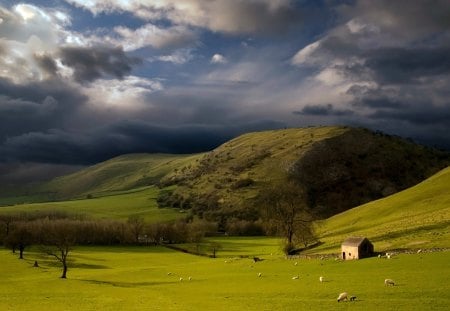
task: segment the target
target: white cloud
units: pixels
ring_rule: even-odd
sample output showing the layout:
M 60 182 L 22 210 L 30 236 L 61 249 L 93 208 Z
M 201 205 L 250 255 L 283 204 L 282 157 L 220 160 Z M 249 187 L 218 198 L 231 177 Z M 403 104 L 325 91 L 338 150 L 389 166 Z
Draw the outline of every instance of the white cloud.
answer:
M 192 54 L 192 50 L 190 49 L 180 49 L 169 55 L 164 55 L 154 58 L 157 60 L 165 62 L 170 62 L 176 64 L 183 64 L 193 59 L 194 57 Z M 151 62 L 155 59 L 150 59 Z
M 0 27 L 0 45 L 3 51 L 3 55 L 0 55 L 0 77 L 8 78 L 16 83 L 31 81 L 42 80 L 49 76 L 36 60 L 36 55 L 51 55 L 56 52 L 61 44 L 64 44 L 70 32 L 65 29 L 71 24 L 71 17 L 62 11 L 48 8 L 44 9 L 30 4 L 19 4 L 14 6 L 10 10 L 0 7 L 0 17 L 2 21 L 2 27 Z
M 117 45 L 122 45 L 126 51 L 132 51 L 147 46 L 151 46 L 158 49 L 167 48 L 177 48 L 191 45 L 196 39 L 196 34 L 190 29 L 184 26 L 174 26 L 166 28 L 161 28 L 153 24 L 148 24 L 135 30 L 121 26 L 114 28 L 114 31 L 122 37 L 114 43 Z
M 210 62 L 214 64 L 222 64 L 227 63 L 227 60 L 223 55 L 219 54 L 214 54 L 211 59 Z
M 278 30 L 285 28 L 290 24 L 299 22 L 298 16 L 295 16 L 290 0 L 276 0 L 227 1 L 183 0 L 130 0 L 126 1 L 120 0 L 66 0 L 67 2 L 90 11 L 94 14 L 116 12 L 129 12 L 140 18 L 148 21 L 161 20 L 166 19 L 177 25 L 187 25 L 205 28 L 215 31 L 229 33 L 254 33 L 264 31 Z
M 96 82 L 81 89 L 89 98 L 90 104 L 101 109 L 106 107 L 113 108 L 120 110 L 134 110 L 144 108 L 146 100 L 145 97 L 150 94 L 157 91 L 163 90 L 164 88 L 160 80 L 153 80 L 135 76 L 126 76 L 123 80 L 113 79 L 104 79 L 96 80 Z
M 315 42 L 314 42 L 306 46 L 297 52 L 291 60 L 292 64 L 297 65 L 305 64 L 313 62 L 310 59 L 314 52 L 319 48 L 320 44 L 320 40 Z

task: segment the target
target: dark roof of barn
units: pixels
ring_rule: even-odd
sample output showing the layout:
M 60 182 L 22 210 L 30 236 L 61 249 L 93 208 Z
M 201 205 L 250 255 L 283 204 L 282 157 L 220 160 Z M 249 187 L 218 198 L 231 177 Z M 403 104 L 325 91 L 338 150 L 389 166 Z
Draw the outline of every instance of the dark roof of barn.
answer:
M 343 241 L 342 245 L 349 246 L 359 246 L 365 241 L 366 241 L 370 243 L 367 238 L 363 237 L 350 237 Z

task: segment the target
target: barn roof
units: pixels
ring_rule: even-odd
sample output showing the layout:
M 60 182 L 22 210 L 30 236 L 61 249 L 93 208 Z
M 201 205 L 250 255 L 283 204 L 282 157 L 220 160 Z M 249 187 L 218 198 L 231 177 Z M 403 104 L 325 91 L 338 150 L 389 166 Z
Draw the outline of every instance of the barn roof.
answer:
M 360 246 L 366 239 L 368 242 L 367 238 L 363 237 L 348 237 L 347 239 L 343 241 L 342 245 L 351 246 Z

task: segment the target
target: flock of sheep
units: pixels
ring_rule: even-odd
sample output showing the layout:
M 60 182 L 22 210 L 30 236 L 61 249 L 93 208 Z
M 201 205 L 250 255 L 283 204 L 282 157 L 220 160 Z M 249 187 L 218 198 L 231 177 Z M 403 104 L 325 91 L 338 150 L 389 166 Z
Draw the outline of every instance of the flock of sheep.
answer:
M 355 301 L 356 300 L 356 296 L 349 296 L 347 292 L 342 292 L 344 293 L 340 293 L 337 299 L 337 303 L 338 302 L 345 300 Z M 384 282 L 385 286 L 395 286 L 395 282 L 391 279 L 385 279 Z
M 337 303 L 345 300 L 348 301 L 355 301 L 357 297 L 352 295 L 351 297 L 347 292 L 343 292 L 341 293 L 340 293 L 337 299 Z M 394 280 L 388 278 L 384 280 L 384 282 L 385 286 L 395 286 L 395 284 Z M 325 282 L 325 278 L 322 276 L 319 277 L 319 282 L 321 283 Z M 296 275 L 292 277 L 292 280 L 298 280 L 300 275 Z M 390 259 L 392 255 L 388 253 L 386 253 L 385 258 L 386 258 Z M 257 275 L 258 277 L 262 277 L 264 275 L 260 271 Z M 185 279 L 183 277 L 179 277 L 179 281 L 181 282 Z M 189 282 L 190 280 L 191 282 L 192 278 L 190 275 L 188 278 Z M 173 273 L 169 272 L 167 274 L 168 276 L 173 275 L 171 274 Z M 295 262 L 294 265 L 297 266 L 299 262 Z M 229 261 L 225 260 L 225 264 Z M 379 258 L 381 258 L 380 255 Z

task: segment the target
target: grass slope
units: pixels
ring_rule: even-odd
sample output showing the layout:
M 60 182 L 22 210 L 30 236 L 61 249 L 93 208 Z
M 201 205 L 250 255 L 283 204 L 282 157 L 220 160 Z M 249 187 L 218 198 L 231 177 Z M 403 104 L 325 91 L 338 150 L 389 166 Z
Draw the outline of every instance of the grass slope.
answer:
M 172 172 L 162 179 L 163 184 L 177 184 L 178 187 L 174 195 L 184 200 L 193 201 L 198 204 L 213 206 L 217 209 L 231 210 L 236 209 L 245 209 L 249 207 L 249 201 L 257 195 L 262 187 L 268 183 L 284 179 L 287 171 L 291 165 L 306 153 L 316 142 L 345 133 L 350 128 L 340 127 L 311 127 L 311 128 L 275 130 L 244 134 L 220 146 L 214 150 L 205 154 L 190 165 Z M 245 180 L 251 180 L 251 184 L 245 184 Z
M 186 165 L 201 155 L 181 155 L 159 154 L 130 154 L 117 157 L 68 175 L 56 178 L 48 182 L 41 184 L 26 187 L 25 189 L 18 189 L 22 192 L 14 196 L 3 196 L 0 200 L 0 205 L 7 205 L 21 203 L 41 202 L 77 198 L 84 198 L 89 195 L 94 197 L 108 195 L 115 192 L 157 184 L 161 178 L 176 168 L 182 166 Z
M 415 255 L 399 255 L 390 260 L 381 260 L 376 258 L 347 262 L 328 260 L 298 260 L 298 265 L 294 265 L 294 261 L 285 259 L 276 253 L 278 246 L 273 240 L 255 239 L 241 240 L 230 243 L 249 254 L 261 256 L 265 260 L 255 263 L 247 258 L 240 258 L 224 249 L 221 258 L 215 259 L 184 254 L 157 247 L 84 247 L 73 250 L 67 280 L 58 279 L 61 269 L 55 265 L 53 260 L 36 253 L 25 253 L 26 260 L 19 260 L 8 251 L 0 249 L 0 260 L 3 272 L 0 281 L 0 309 L 5 310 L 232 310 L 425 310 L 447 310 L 450 303 L 450 269 L 446 269 L 450 258 L 450 252 L 434 253 Z M 357 296 L 356 302 L 335 302 L 338 294 L 344 291 Z M 398 285 L 387 288 L 382 282 L 386 278 L 393 278 Z M 32 268 L 35 259 L 40 263 L 40 268 Z M 327 282 L 319 283 L 319 276 L 324 276 Z M 299 275 L 299 280 L 291 280 L 294 275 Z M 191 275 L 192 281 L 186 280 Z
M 25 204 L 5 207 L 0 207 L 0 213 L 9 213 L 55 210 L 78 214 L 84 214 L 95 218 L 116 219 L 126 219 L 130 216 L 135 215 L 142 216 L 146 220 L 150 222 L 156 222 L 176 219 L 182 216 L 177 209 L 172 209 L 168 208 L 162 209 L 158 208 L 156 201 L 159 189 L 154 186 L 150 186 L 116 193 L 118 194 L 89 199 L 40 203 Z
M 357 207 L 327 219 L 318 227 L 320 238 L 325 244 L 313 251 L 338 251 L 341 240 L 351 235 L 366 236 L 375 243 L 375 248 L 380 250 L 398 248 L 413 248 L 450 247 L 450 168 L 449 166 L 428 179 L 413 187 L 385 198 Z
M 269 184 L 287 179 L 288 174 L 303 184 L 310 204 L 322 217 L 327 217 L 347 209 L 396 192 L 418 183 L 448 165 L 449 155 L 410 142 L 400 138 L 372 132 L 367 129 L 343 127 L 313 127 L 307 128 L 268 131 L 245 134 L 226 143 L 197 159 L 188 166 L 172 172 L 162 179 L 162 183 L 179 185 L 168 204 L 189 205 L 197 212 L 218 220 L 224 215 L 228 217 L 242 217 L 247 214 L 250 219 L 256 215 L 258 207 L 253 200 Z

